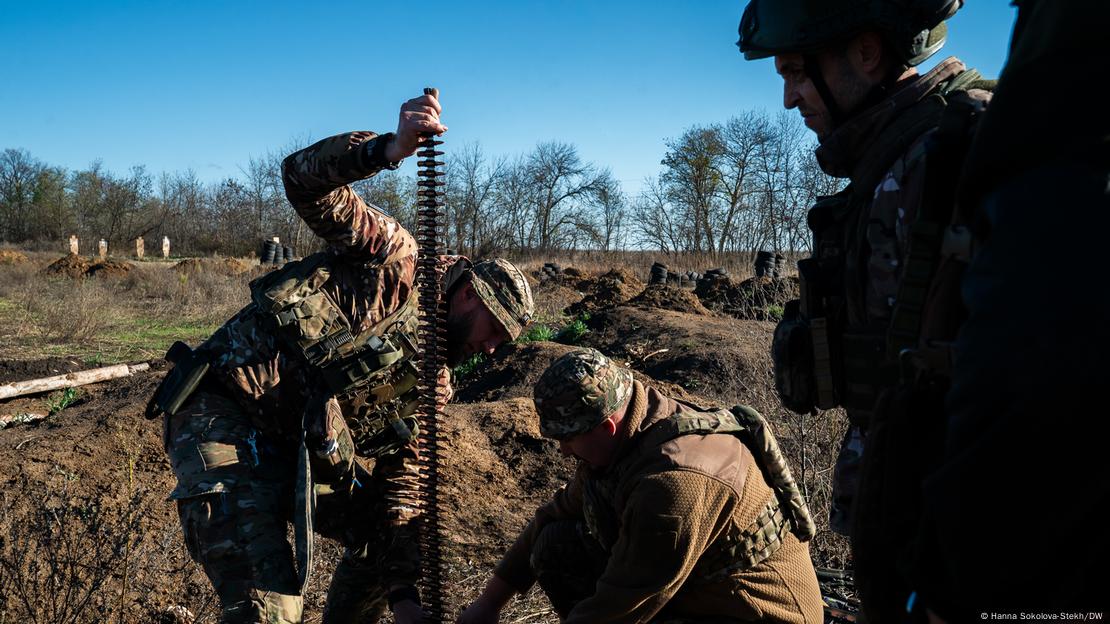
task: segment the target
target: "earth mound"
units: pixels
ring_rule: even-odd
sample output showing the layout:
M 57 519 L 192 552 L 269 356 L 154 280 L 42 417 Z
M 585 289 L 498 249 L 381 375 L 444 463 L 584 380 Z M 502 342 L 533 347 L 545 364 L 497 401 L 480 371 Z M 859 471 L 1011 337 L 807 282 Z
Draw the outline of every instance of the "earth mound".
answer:
M 583 338 L 582 343 L 625 362 L 631 367 L 658 381 L 671 383 L 699 396 L 724 404 L 746 403 L 765 413 L 780 411 L 778 399 L 774 394 L 769 350 L 773 326 L 755 321 L 740 321 L 726 317 L 698 315 L 665 309 L 640 307 L 630 304 L 597 313 L 586 323 L 590 330 Z
M 750 278 L 738 283 L 729 279 L 703 280 L 698 283 L 695 294 L 707 308 L 741 319 L 770 320 L 777 318 L 786 302 L 799 296 L 799 282 L 797 277 L 777 278 L 761 276 Z
M 579 316 L 583 314 L 589 314 L 621 304 L 630 299 L 644 287 L 643 282 L 629 271 L 622 269 L 613 269 L 604 274 L 594 277 L 587 277 L 579 280 L 575 287 L 586 294 L 584 298 L 566 308 L 566 314 L 573 316 Z
M 44 270 L 46 274 L 54 276 L 62 276 L 74 279 L 84 277 L 90 266 L 90 262 L 83 257 L 75 254 L 69 254 L 60 258 L 49 265 Z
M 537 341 L 522 344 L 511 343 L 502 347 L 475 368 L 473 372 L 459 383 L 454 400 L 461 403 L 470 403 L 518 398 L 531 399 L 535 382 L 553 361 L 568 352 L 573 351 L 575 347 L 552 342 Z
M 133 269 L 134 265 L 127 262 L 106 260 L 94 263 L 87 268 L 85 275 L 91 277 L 112 278 L 125 276 Z
M 3 249 L 5 250 L 0 250 L 0 265 L 8 265 L 23 264 L 28 262 L 27 256 L 17 251 Z
M 645 289 L 640 294 L 628 301 L 628 305 L 646 308 L 669 310 L 702 316 L 709 316 L 713 313 L 704 307 L 698 297 L 689 291 L 672 286 L 659 284 L 649 286 Z
M 573 461 L 561 455 L 556 442 L 544 439 L 539 432 L 537 416 L 530 398 L 512 398 L 493 402 L 449 405 L 446 411 L 441 472 L 444 476 L 441 488 L 445 508 L 444 527 L 448 552 L 489 565 L 496 563 L 518 533 L 532 517 L 534 510 L 572 476 Z
M 124 261 L 106 260 L 93 262 L 83 257 L 73 254 L 61 257 L 43 269 L 47 275 L 67 277 L 73 279 L 96 276 L 101 277 L 120 277 L 128 274 L 132 269 L 134 265 Z
M 251 263 L 234 258 L 226 257 L 218 258 L 187 258 L 174 265 L 173 269 L 181 274 L 207 273 L 226 276 L 236 276 L 251 271 L 255 267 Z

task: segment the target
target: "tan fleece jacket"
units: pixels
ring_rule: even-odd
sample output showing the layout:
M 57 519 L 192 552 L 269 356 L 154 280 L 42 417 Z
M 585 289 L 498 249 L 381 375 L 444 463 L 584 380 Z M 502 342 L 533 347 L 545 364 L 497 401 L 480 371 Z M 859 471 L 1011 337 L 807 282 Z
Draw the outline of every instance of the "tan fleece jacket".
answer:
M 693 409 L 637 382 L 632 396 L 625 439 L 619 445 L 614 462 L 603 471 L 594 471 L 581 462 L 573 479 L 539 510 L 498 565 L 495 574 L 523 593 L 535 582 L 528 560 L 539 531 L 550 521 L 591 517 L 590 530 L 609 552 L 608 564 L 597 584 L 597 593 L 576 606 L 564 621 L 577 624 L 645 623 L 657 616 L 741 622 L 759 621 L 816 624 L 822 621 L 822 601 L 807 546 L 788 533 L 780 550 L 752 568 L 731 572 L 710 582 L 704 575 L 717 569 L 726 539 L 749 527 L 774 497 L 749 451 L 736 437 L 727 434 L 685 435 L 647 449 L 636 443 L 650 426 L 680 410 Z

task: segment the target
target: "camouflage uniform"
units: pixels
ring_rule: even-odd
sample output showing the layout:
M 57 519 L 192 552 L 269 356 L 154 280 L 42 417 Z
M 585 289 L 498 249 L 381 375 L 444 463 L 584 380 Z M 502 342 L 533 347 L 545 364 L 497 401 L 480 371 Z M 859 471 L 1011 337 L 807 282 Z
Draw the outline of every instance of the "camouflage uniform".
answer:
M 179 484 L 169 498 L 177 501 L 187 548 L 211 579 L 223 604 L 223 622 L 301 622 L 302 615 L 301 583 L 285 531 L 293 516 L 298 463 L 306 414 L 323 386 L 317 370 L 276 335 L 255 302 L 235 315 L 198 348 L 211 365 L 206 378 L 179 410 L 166 417 L 164 444 Z M 365 203 L 347 184 L 397 165 L 384 160 L 384 147 L 389 137 L 356 131 L 326 139 L 287 157 L 281 166 L 288 199 L 310 228 L 329 243 L 330 276 L 319 288 L 349 321 L 352 333 L 368 330 L 408 305 L 413 294 L 417 247 L 412 235 L 391 218 Z M 324 621 L 331 623 L 378 621 L 389 587 L 415 585 L 419 566 L 416 532 L 417 451 L 414 440 L 377 459 L 370 470 L 356 463 L 337 474 L 321 474 L 318 464 L 311 465 L 316 497 L 315 532 L 339 540 L 347 548 L 332 580 Z M 472 266 L 464 257 L 442 257 L 438 266 L 448 284 L 469 272 L 477 294 L 514 338 L 532 311 L 531 294 L 522 273 L 504 260 Z M 328 399 L 322 411 L 348 420 L 371 409 L 379 399 L 364 389 Z M 383 494 L 389 488 L 397 502 L 387 508 Z
M 906 259 L 908 232 L 925 198 L 926 146 L 935 128 L 923 132 L 887 168 L 875 186 L 863 239 L 866 251 L 860 301 L 848 308 L 856 311 L 850 321 L 853 325 L 886 328 L 889 324 L 898 293 L 902 267 Z M 827 137 L 816 151 L 817 160 L 826 174 L 853 180 L 864 177 L 867 168 L 875 165 L 872 158 L 883 151 L 877 142 L 883 131 L 897 125 L 899 117 L 908 113 L 966 70 L 960 61 L 949 57 L 929 72 L 917 77 L 887 100 L 857 116 Z M 848 535 L 851 524 L 851 511 L 867 434 L 867 426 L 874 410 L 856 405 L 847 408 L 850 425 L 844 437 L 834 470 L 830 525 L 837 532 Z M 989 99 L 989 93 L 981 89 L 954 94 L 982 108 Z M 896 372 L 890 371 L 885 378 L 892 387 L 897 381 Z
M 497 566 L 495 574 L 521 593 L 537 580 L 562 618 L 567 623 L 626 622 L 743 622 L 748 621 L 821 622 L 821 598 L 807 547 L 794 533 L 808 540 L 812 526 L 800 498 L 790 503 L 767 483 L 792 482 L 781 459 L 764 464 L 761 460 L 778 452 L 759 415 L 748 409 L 707 411 L 676 401 L 631 379 L 631 374 L 594 350 L 569 353 L 553 363 L 537 383 L 535 397 L 544 436 L 566 440 L 594 428 L 605 418 L 627 404 L 617 449 L 609 466 L 595 470 L 582 461 L 572 481 L 541 508 Z M 727 421 L 734 429 L 718 427 Z

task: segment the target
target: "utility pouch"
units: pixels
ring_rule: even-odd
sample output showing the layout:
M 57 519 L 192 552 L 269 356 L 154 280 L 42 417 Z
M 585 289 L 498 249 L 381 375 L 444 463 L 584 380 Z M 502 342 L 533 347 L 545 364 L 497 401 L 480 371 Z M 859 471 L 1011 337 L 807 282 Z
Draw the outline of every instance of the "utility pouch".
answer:
M 799 414 L 809 414 L 816 408 L 816 382 L 814 374 L 813 345 L 809 324 L 800 315 L 800 300 L 792 300 L 785 304 L 783 317 L 776 327 L 772 344 L 772 356 L 776 389 L 782 403 L 788 409 Z
M 250 285 L 252 300 L 282 340 L 312 366 L 322 366 L 346 355 L 354 350 L 354 340 L 348 320 L 322 288 L 332 275 L 327 253 L 317 253 L 254 280 Z
M 337 483 L 349 475 L 353 466 L 355 452 L 353 440 L 338 401 L 334 396 L 324 400 L 315 399 L 309 403 L 305 417 L 305 444 L 311 453 L 310 460 L 314 482 L 329 484 Z
M 145 415 L 149 420 L 163 414 L 174 415 L 196 390 L 211 366 L 207 355 L 192 349 L 182 341 L 176 341 L 166 353 L 165 359 L 174 365 L 158 387 L 147 407 Z

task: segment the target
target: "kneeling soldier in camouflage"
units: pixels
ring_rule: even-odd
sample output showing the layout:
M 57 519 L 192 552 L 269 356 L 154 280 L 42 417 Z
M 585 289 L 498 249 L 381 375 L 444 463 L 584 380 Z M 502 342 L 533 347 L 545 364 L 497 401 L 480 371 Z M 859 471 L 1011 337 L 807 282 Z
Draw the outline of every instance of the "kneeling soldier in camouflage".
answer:
M 815 528 L 765 421 L 748 407 L 709 411 L 675 400 L 634 380 L 630 371 L 616 365 L 595 350 L 569 352 L 545 371 L 534 390 L 542 435 L 559 441 L 561 451 L 580 460 L 573 480 L 542 507 L 503 558 L 480 597 L 457 620 L 462 624 L 493 623 L 514 593 L 524 593 L 537 580 L 564 622 L 596 624 L 603 622 L 821 622 L 821 596 L 806 544 Z
M 250 283 L 252 301 L 195 351 L 178 344 L 167 357 L 177 363 L 151 402 L 150 415 L 165 413 L 165 447 L 179 484 L 170 497 L 177 501 L 186 547 L 210 578 L 222 602 L 222 623 L 299 624 L 302 620 L 302 592 L 311 564 L 311 539 L 314 532 L 340 541 L 347 548 L 332 579 L 323 620 L 327 624 L 376 622 L 389 603 L 396 623 L 418 622 L 423 616 L 415 586 L 419 568 L 415 410 L 418 397 L 416 364 L 417 294 L 414 282 L 418 251 L 413 236 L 390 217 L 364 202 L 348 184 L 398 166 L 398 161 L 414 153 L 423 133 L 442 133 L 437 97 L 430 93 L 403 104 L 397 134 L 349 133 L 325 139 L 286 158 L 281 167 L 287 196 L 303 220 L 330 245 L 328 250 L 289 264 Z M 518 336 L 533 310 L 531 292 L 521 271 L 503 259 L 472 264 L 458 255 L 438 258 L 446 296 L 449 364 Z M 355 462 L 355 454 L 375 461 L 372 472 Z M 288 522 L 295 526 L 296 552 L 286 538 Z

